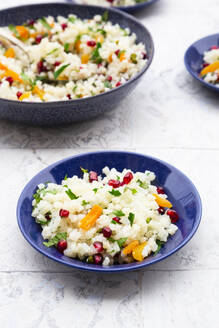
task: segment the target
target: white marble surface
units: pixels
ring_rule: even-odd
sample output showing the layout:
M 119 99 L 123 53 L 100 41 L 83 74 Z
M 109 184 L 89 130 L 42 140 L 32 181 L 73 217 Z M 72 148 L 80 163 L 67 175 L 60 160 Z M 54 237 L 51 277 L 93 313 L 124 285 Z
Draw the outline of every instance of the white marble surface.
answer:
M 219 307 L 219 229 L 218 206 L 219 156 L 219 96 L 202 87 L 187 74 L 183 62 L 183 55 L 190 43 L 203 36 L 218 32 L 218 0 L 161 0 L 152 7 L 138 14 L 138 18 L 149 28 L 155 40 L 155 57 L 151 68 L 133 94 L 129 96 L 117 110 L 90 122 L 56 128 L 44 128 L 28 127 L 0 120 L 0 171 L 1 185 L 5 187 L 0 189 L 1 207 L 0 268 L 0 317 L 1 327 L 20 328 L 47 328 L 79 327 L 92 328 L 109 327 L 144 328 L 148 327 L 159 328 L 193 328 L 219 327 L 218 311 Z M 198 232 L 188 245 L 167 260 L 141 271 L 124 274 L 99 275 L 75 271 L 51 261 L 39 254 L 27 244 L 18 230 L 15 213 L 17 200 L 22 189 L 28 180 L 41 169 L 53 162 L 69 155 L 97 149 L 120 149 L 133 150 L 158 157 L 171 163 L 186 173 L 193 181 L 200 192 L 203 203 L 203 218 Z M 0 8 L 26 3 L 31 1 L 8 0 L 0 3 Z

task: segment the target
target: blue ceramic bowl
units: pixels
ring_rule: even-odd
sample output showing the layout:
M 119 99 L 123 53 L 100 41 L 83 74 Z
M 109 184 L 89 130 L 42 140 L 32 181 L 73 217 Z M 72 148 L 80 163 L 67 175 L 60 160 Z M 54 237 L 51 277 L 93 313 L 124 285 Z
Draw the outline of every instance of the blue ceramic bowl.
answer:
M 143 25 L 130 15 L 115 9 L 109 9 L 109 20 L 114 23 L 118 23 L 124 28 L 128 27 L 131 31 L 136 33 L 137 37 L 137 42 L 142 42 L 146 47 L 148 55 L 148 63 L 138 74 L 124 84 L 107 92 L 91 97 L 73 100 L 39 103 L 14 101 L 0 98 L 0 118 L 36 125 L 50 125 L 67 123 L 88 120 L 99 115 L 116 108 L 125 97 L 135 88 L 143 74 L 147 71 L 152 61 L 154 50 L 153 41 L 149 32 Z M 91 18 L 97 14 L 102 15 L 105 10 L 103 7 L 78 5 L 74 4 L 50 3 L 48 4 L 41 4 L 20 6 L 0 11 L 0 26 L 5 26 L 10 24 L 19 25 L 31 18 L 36 19 L 43 16 L 56 16 L 61 15 L 66 16 L 72 12 L 82 18 Z
M 200 78 L 199 74 L 202 68 L 202 67 L 204 52 L 209 50 L 212 46 L 216 45 L 219 46 L 219 34 L 215 34 L 203 38 L 197 41 L 190 46 L 186 51 L 184 59 L 185 65 L 189 73 L 196 79 L 205 86 L 217 92 L 219 92 L 219 88 L 214 85 L 210 83 L 205 82 L 202 78 Z
M 137 12 L 138 11 L 144 8 L 149 6 L 154 3 L 158 1 L 159 0 L 150 0 L 140 3 L 130 6 L 115 7 L 113 8 L 117 8 L 117 9 L 131 13 Z M 75 1 L 77 4 L 77 0 L 73 1 L 75 0 L 66 0 L 70 3 L 74 3 Z
M 182 173 L 177 169 L 170 165 L 160 160 L 139 154 L 126 152 L 111 151 L 109 152 L 98 152 L 88 153 L 67 158 L 51 165 L 40 172 L 28 183 L 22 192 L 17 205 L 17 217 L 19 226 L 22 233 L 28 242 L 38 251 L 51 259 L 74 268 L 99 272 L 119 272 L 139 269 L 160 261 L 164 259 L 177 251 L 187 243 L 192 237 L 198 228 L 201 218 L 202 207 L 200 197 L 193 183 Z M 66 174 L 70 177 L 74 175 L 81 176 L 81 167 L 97 171 L 100 175 L 104 166 L 114 167 L 120 171 L 126 168 L 136 171 L 144 172 L 146 170 L 150 170 L 156 173 L 157 178 L 155 182 L 156 184 L 164 187 L 169 199 L 173 204 L 174 208 L 178 213 L 180 217 L 178 224 L 179 229 L 174 236 L 170 237 L 165 245 L 161 249 L 160 253 L 155 256 L 151 256 L 141 262 L 104 267 L 85 263 L 65 256 L 58 252 L 55 247 L 48 248 L 43 245 L 43 239 L 41 235 L 41 227 L 35 221 L 31 215 L 32 209 L 32 197 L 38 184 L 48 181 L 60 184 Z

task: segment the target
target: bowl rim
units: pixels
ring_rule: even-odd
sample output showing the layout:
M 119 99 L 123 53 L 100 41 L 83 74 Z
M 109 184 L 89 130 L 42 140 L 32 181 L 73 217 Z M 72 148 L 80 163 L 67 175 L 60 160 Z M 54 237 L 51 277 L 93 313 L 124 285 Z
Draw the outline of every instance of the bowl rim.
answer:
M 24 106 L 29 107 L 27 106 L 34 105 L 39 108 L 47 106 L 45 105 L 59 106 L 68 104 L 69 105 L 78 104 L 98 98 L 111 94 L 124 87 L 132 83 L 138 79 L 147 71 L 151 64 L 154 56 L 154 42 L 150 31 L 138 20 L 130 14 L 121 10 L 113 8 L 107 8 L 107 11 L 119 14 L 124 17 L 128 20 L 134 22 L 134 24 L 139 26 L 147 35 L 149 39 L 151 47 L 151 55 L 148 60 L 145 66 L 135 75 L 130 79 L 120 86 L 96 95 L 83 98 L 68 100 L 53 101 L 41 102 L 34 102 L 26 101 L 21 103 L 19 100 L 13 100 L 5 98 L 0 97 L 0 101 L 8 102 L 10 104 L 15 104 Z M 15 6 L 0 10 L 0 15 L 13 10 L 21 10 L 28 7 L 32 7 L 33 8 L 38 7 L 57 6 L 62 6 L 71 8 L 78 7 L 82 7 L 80 8 L 87 7 L 93 9 L 99 9 L 104 10 L 105 8 L 100 6 L 84 5 L 73 3 L 52 2 L 50 3 L 45 3 L 41 4 L 39 3 L 23 5 L 19 6 Z
M 189 63 L 188 59 L 189 53 L 191 49 L 192 48 L 196 47 L 197 44 L 212 37 L 218 37 L 219 39 L 219 33 L 215 33 L 215 34 L 208 35 L 197 40 L 190 45 L 187 49 L 184 56 L 184 63 L 187 70 L 193 77 L 203 85 L 208 88 L 214 91 L 219 92 L 219 88 L 212 84 L 208 82 L 207 82 L 200 78 L 197 72 L 193 70 Z
M 142 7 L 146 7 L 152 4 L 153 3 L 157 2 L 159 0 L 145 0 L 145 1 L 140 3 L 136 3 L 135 5 L 124 6 L 112 7 L 118 9 L 122 11 L 127 11 L 125 10 L 129 11 L 142 8 Z M 77 4 L 77 0 L 76 1 L 76 3 L 75 0 L 67 0 L 68 3 L 75 3 Z M 105 8 L 108 9 L 108 7 Z M 85 3 L 84 5 L 86 5 Z
M 88 152 L 67 157 L 52 164 L 41 170 L 30 180 L 28 182 L 23 189 L 18 200 L 16 211 L 18 225 L 21 232 L 23 236 L 32 247 L 45 256 L 59 263 L 63 264 L 72 268 L 86 271 L 106 273 L 120 272 L 124 272 L 137 270 L 159 262 L 165 259 L 173 254 L 179 250 L 189 242 L 196 232 L 199 226 L 201 220 L 202 214 L 202 203 L 201 198 L 198 191 L 193 183 L 185 174 L 175 167 L 168 163 L 155 157 L 135 152 L 122 151 L 114 150 L 108 151 L 98 151 Z M 125 155 L 145 157 L 154 160 L 175 171 L 183 177 L 190 185 L 194 193 L 197 200 L 197 213 L 195 222 L 190 233 L 177 247 L 170 251 L 166 254 L 158 258 L 155 257 L 150 260 L 152 261 L 145 263 L 144 261 L 135 263 L 135 266 L 131 267 L 130 264 L 125 264 L 121 266 L 114 265 L 107 267 L 102 266 L 98 266 L 90 264 L 87 268 L 82 261 L 78 261 L 78 263 L 68 263 L 64 260 L 53 255 L 45 252 L 41 249 L 31 239 L 26 233 L 23 227 L 22 223 L 22 219 L 20 215 L 20 210 L 27 188 L 31 185 L 38 175 L 51 169 L 68 160 L 96 154 L 108 154 L 110 153 L 123 154 Z

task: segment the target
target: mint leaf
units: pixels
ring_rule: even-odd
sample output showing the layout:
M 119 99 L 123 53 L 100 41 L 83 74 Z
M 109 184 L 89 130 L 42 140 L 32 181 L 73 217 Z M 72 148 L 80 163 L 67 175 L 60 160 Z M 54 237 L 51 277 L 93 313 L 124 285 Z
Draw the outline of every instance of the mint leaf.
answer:
M 57 245 L 59 241 L 64 239 L 65 241 L 67 238 L 67 233 L 65 232 L 61 233 L 58 233 L 52 238 L 47 242 L 43 242 L 43 243 L 46 247 L 57 246 Z
M 17 38 L 21 37 L 20 36 L 16 28 L 13 24 L 9 24 L 8 28 L 12 31 Z
M 108 238 L 107 239 L 111 242 L 116 242 L 116 240 L 114 238 L 110 237 Z
M 118 217 L 125 216 L 125 214 L 120 210 L 117 210 L 113 211 L 113 213 L 114 214 Z
M 131 227 L 132 226 L 134 221 L 135 215 L 134 214 L 130 212 L 128 218 L 130 222 Z
M 39 20 L 44 27 L 49 30 L 51 30 L 51 27 L 46 20 L 46 18 L 44 17 L 40 18 Z
M 83 173 L 88 173 L 88 169 L 85 169 L 81 167 L 80 168 Z
M 137 190 L 135 189 L 131 189 L 131 191 L 133 195 L 137 193 Z
M 67 54 L 69 52 L 69 48 L 70 44 L 69 43 L 65 43 L 64 46 L 64 50 Z
M 118 190 L 112 189 L 112 191 L 109 191 L 110 194 L 116 197 L 121 196 L 121 192 Z
M 67 173 L 64 178 L 64 180 L 67 180 L 68 176 Z
M 102 21 L 107 22 L 109 17 L 109 12 L 107 11 L 105 11 L 102 16 Z
M 118 243 L 118 244 L 120 248 L 121 249 L 127 240 L 129 238 L 121 238 L 115 241 Z
M 97 193 L 98 189 L 99 188 L 94 188 L 93 190 L 95 194 Z
M 105 81 L 104 84 L 105 87 L 111 89 L 112 89 L 112 85 L 109 81 Z
M 49 221 L 42 221 L 38 219 L 36 219 L 36 222 L 39 224 L 44 225 L 48 225 Z
M 137 58 L 136 60 L 137 56 L 135 53 L 132 53 L 130 56 L 130 61 L 131 59 L 132 63 L 137 64 Z
M 142 181 L 138 179 L 137 182 L 141 188 L 146 189 L 148 188 L 148 184 L 146 182 L 142 182 Z
M 89 204 L 89 202 L 86 202 L 84 199 L 82 202 L 82 206 L 85 206 Z
M 68 18 L 68 21 L 72 23 L 75 23 L 76 19 L 76 18 L 72 16 Z
M 61 66 L 59 69 L 54 72 L 54 77 L 56 80 L 59 76 L 70 64 L 66 64 L 66 65 Z
M 149 224 L 152 219 L 152 217 L 151 219 L 150 217 L 146 219 L 147 224 Z
M 165 242 L 159 241 L 161 240 L 156 240 L 156 242 L 158 246 L 157 250 L 155 251 L 153 255 L 154 255 L 154 256 L 158 254 L 160 250 L 164 243 Z
M 46 54 L 46 56 L 50 55 L 58 51 L 60 49 L 58 48 L 54 48 L 53 50 Z
M 65 191 L 67 195 L 68 195 L 71 200 L 78 199 L 79 197 L 80 196 L 76 196 L 71 190 L 72 189 L 69 189 Z
M 102 62 L 102 59 L 100 55 L 99 50 L 102 46 L 100 42 L 98 42 L 95 49 L 92 51 L 92 54 L 91 59 L 94 63 L 99 64 Z

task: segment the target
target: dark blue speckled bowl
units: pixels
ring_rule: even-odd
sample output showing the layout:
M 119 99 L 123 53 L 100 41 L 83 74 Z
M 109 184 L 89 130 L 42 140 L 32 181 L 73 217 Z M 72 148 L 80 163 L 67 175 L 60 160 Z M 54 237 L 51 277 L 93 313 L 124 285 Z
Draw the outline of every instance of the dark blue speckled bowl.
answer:
M 158 1 L 159 0 L 150 0 L 140 3 L 134 4 L 136 5 L 128 6 L 116 7 L 117 9 L 131 13 L 134 13 L 149 6 L 154 3 Z M 77 3 L 77 0 L 67 0 L 67 2 L 72 3 Z
M 109 9 L 109 20 L 114 23 L 118 23 L 124 28 L 128 27 L 131 31 L 136 33 L 138 42 L 144 43 L 146 47 L 149 59 L 147 64 L 137 75 L 121 86 L 96 96 L 87 98 L 65 101 L 41 103 L 25 102 L 13 101 L 5 99 L 0 99 L 0 118 L 36 125 L 50 125 L 74 122 L 90 119 L 113 109 L 118 106 L 121 101 L 134 89 L 142 76 L 146 72 L 152 61 L 154 50 L 153 40 L 148 30 L 132 16 L 118 10 L 113 9 Z M 53 3 L 41 4 L 20 6 L 0 11 L 0 26 L 5 26 L 11 24 L 19 25 L 31 18 L 35 19 L 47 15 L 56 16 L 61 15 L 66 16 L 72 12 L 82 18 L 91 18 L 97 14 L 102 15 L 105 9 L 100 7 L 71 4 Z
M 51 165 L 40 172 L 28 183 L 22 192 L 17 205 L 17 218 L 20 229 L 26 240 L 38 251 L 49 258 L 58 262 L 74 268 L 90 271 L 103 272 L 121 272 L 139 269 L 163 260 L 177 251 L 187 243 L 195 233 L 199 225 L 201 218 L 202 207 L 200 197 L 194 185 L 184 174 L 174 167 L 160 160 L 144 155 L 134 153 L 114 151 L 108 152 L 96 152 L 79 155 L 67 158 Z M 58 252 L 55 247 L 48 248 L 43 245 L 43 239 L 41 235 L 41 227 L 35 221 L 31 215 L 33 194 L 38 184 L 50 181 L 58 184 L 62 181 L 66 174 L 70 177 L 74 175 L 82 176 L 80 167 L 97 171 L 99 175 L 105 166 L 112 168 L 114 167 L 121 172 L 125 168 L 142 172 L 150 170 L 156 173 L 156 178 L 155 184 L 164 187 L 166 193 L 174 208 L 178 213 L 180 218 L 177 224 L 179 229 L 174 236 L 170 237 L 159 253 L 155 256 L 150 256 L 142 262 L 104 267 L 85 263 L 65 256 Z
M 189 73 L 202 84 L 210 89 L 214 91 L 219 92 L 219 88 L 214 85 L 203 80 L 199 75 L 200 72 L 202 68 L 203 58 L 204 52 L 209 50 L 213 45 L 219 46 L 219 35 L 218 33 L 216 34 L 207 36 L 199 40 L 194 43 L 187 49 L 184 59 L 185 65 Z

